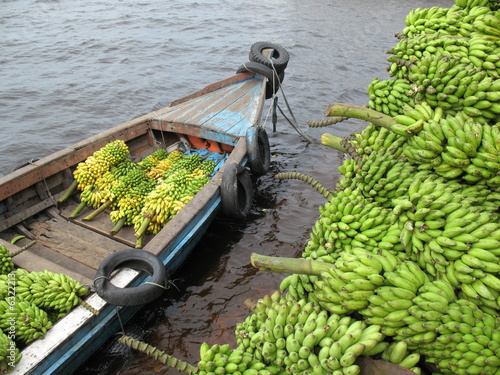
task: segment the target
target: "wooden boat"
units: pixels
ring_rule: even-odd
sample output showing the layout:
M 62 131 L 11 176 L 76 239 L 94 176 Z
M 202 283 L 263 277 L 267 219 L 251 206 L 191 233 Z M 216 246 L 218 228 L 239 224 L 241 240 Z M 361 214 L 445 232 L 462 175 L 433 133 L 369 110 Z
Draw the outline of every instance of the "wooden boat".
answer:
M 130 151 L 129 158 L 137 162 L 159 148 L 193 147 L 192 142 L 210 144 L 226 156 L 224 163 L 214 176 L 190 202 L 155 235 L 150 234 L 145 238 L 143 248 L 133 251 L 153 253 L 163 263 L 167 276 L 173 274 L 183 262 L 221 208 L 228 214 L 243 215 L 249 195 L 238 178 L 244 165 L 257 174 L 265 173 L 268 151 L 267 135 L 260 124 L 265 99 L 276 91 L 274 75 L 265 77 L 272 68 L 258 65 L 255 69 L 242 68 L 233 76 L 210 85 L 192 94 L 172 102 L 169 106 L 121 124 L 20 168 L 0 179 L 0 243 L 13 252 L 29 241 L 36 241 L 33 246 L 13 258 L 15 266 L 31 271 L 47 270 L 69 275 L 86 286 L 94 285 L 97 269 L 108 256 L 134 247 L 135 240 L 133 228 L 124 228 L 115 236 L 110 235 L 111 222 L 108 215 L 100 215 L 90 222 L 69 216 L 78 204 L 77 192 L 61 204 L 58 200 L 72 183 L 74 170 L 78 164 L 111 141 L 119 139 L 125 141 Z M 118 306 L 109 303 L 93 292 L 84 300 L 97 311 L 98 315 L 79 305 L 50 328 L 44 338 L 35 340 L 22 350 L 22 358 L 13 370 L 12 374 L 69 374 L 76 370 L 86 359 L 120 329 L 120 322 L 125 323 L 140 309 L 142 305 Z M 112 277 L 113 286 L 124 289 L 143 286 L 150 276 L 144 271 L 121 267 Z M 225 202 L 221 190 L 230 166 L 237 166 L 226 185 L 240 191 L 233 191 L 233 201 Z M 277 51 L 274 44 L 262 49 L 262 43 L 260 52 L 267 57 Z M 18 235 L 27 236 L 15 244 L 10 241 Z

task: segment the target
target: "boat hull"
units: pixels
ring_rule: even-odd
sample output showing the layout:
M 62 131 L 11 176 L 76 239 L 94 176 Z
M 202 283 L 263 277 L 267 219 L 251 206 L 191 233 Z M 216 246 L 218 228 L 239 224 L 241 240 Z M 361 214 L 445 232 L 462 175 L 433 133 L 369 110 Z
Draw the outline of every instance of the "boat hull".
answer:
M 177 213 L 157 235 L 147 235 L 142 251 L 147 251 L 159 257 L 165 266 L 167 278 L 172 277 L 207 230 L 221 208 L 221 183 L 226 165 L 234 163 L 244 166 L 248 163 L 248 139 L 259 127 L 265 95 L 266 80 L 257 74 L 241 73 L 216 83 L 172 103 L 167 107 L 114 127 L 46 157 L 29 164 L 0 179 L 0 243 L 15 252 L 19 247 L 10 243 L 10 239 L 21 232 L 27 235 L 25 241 L 34 240 L 36 244 L 13 259 L 17 266 L 32 271 L 48 270 L 68 274 L 84 285 L 92 285 L 96 269 L 105 256 L 121 249 L 134 247 L 134 228 L 122 229 L 117 237 L 108 235 L 112 224 L 105 216 L 88 223 L 71 217 L 70 213 L 78 203 L 78 199 L 69 199 L 62 205 L 59 200 L 73 181 L 72 173 L 78 164 L 111 141 L 122 139 L 129 145 L 131 160 L 138 161 L 159 148 L 190 147 L 189 139 L 199 139 L 217 145 L 227 156 L 224 163 L 211 179 L 182 210 Z M 52 326 L 43 339 L 36 340 L 22 350 L 22 358 L 11 374 L 68 374 L 73 372 L 91 355 L 117 332 L 122 331 L 122 326 L 138 312 L 141 306 L 112 306 L 93 292 L 84 300 L 99 313 L 93 314 L 82 306 L 78 306 Z M 125 288 L 134 287 L 147 281 L 148 275 L 128 268 L 119 270 L 113 278 L 113 284 Z M 71 246 L 73 253 L 65 253 Z

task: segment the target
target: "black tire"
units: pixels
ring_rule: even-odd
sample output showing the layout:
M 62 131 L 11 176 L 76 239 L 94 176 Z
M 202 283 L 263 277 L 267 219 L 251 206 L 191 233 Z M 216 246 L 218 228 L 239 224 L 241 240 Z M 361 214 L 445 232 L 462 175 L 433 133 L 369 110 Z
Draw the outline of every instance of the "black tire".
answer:
M 134 306 L 146 304 L 155 300 L 160 297 L 164 290 L 165 280 L 165 267 L 161 260 L 153 254 L 143 250 L 133 249 L 126 249 L 111 254 L 104 259 L 97 270 L 94 285 L 97 294 L 104 300 L 112 305 L 121 306 Z M 150 282 L 134 287 L 129 287 L 123 288 L 115 286 L 109 279 L 110 275 L 115 271 L 124 268 L 129 268 L 140 271 L 147 272 L 151 277 Z
M 281 46 L 277 44 L 266 42 L 257 42 L 252 45 L 250 49 L 249 58 L 250 61 L 257 62 L 267 66 L 271 68 L 274 67 L 278 73 L 279 73 L 285 70 L 289 61 L 289 53 Z M 274 49 L 272 56 L 268 58 L 263 55 L 262 51 L 269 48 Z
M 248 130 L 246 138 L 247 142 L 247 153 L 249 168 L 255 176 L 261 176 L 267 173 L 270 167 L 270 147 L 267 132 L 262 127 L 255 127 Z
M 253 188 L 251 179 L 249 173 L 246 168 L 236 163 L 228 164 L 223 173 L 221 185 L 221 196 L 222 210 L 225 216 L 235 219 L 242 219 L 248 216 L 253 202 Z
M 255 73 L 260 74 L 267 78 L 266 89 L 266 99 L 271 98 L 278 90 L 280 85 L 280 81 L 284 78 L 284 72 L 278 74 L 281 74 L 277 77 L 276 74 L 272 69 L 267 66 L 260 63 L 250 61 L 243 64 L 238 68 L 237 73 L 247 72 L 251 72 Z

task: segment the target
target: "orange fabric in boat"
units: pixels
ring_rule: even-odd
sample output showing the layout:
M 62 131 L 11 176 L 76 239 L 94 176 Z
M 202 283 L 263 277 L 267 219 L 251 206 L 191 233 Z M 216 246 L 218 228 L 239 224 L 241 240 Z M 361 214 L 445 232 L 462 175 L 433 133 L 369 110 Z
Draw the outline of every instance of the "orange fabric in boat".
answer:
M 190 142 L 195 148 L 200 149 L 204 148 L 207 149 L 212 152 L 221 153 L 223 152 L 218 142 L 214 141 L 209 141 L 205 139 L 198 137 L 189 135 L 188 138 Z
M 207 148 L 209 147 L 209 143 L 204 139 L 197 137 L 189 135 L 188 138 L 190 142 L 193 146 L 194 147 L 198 149 Z

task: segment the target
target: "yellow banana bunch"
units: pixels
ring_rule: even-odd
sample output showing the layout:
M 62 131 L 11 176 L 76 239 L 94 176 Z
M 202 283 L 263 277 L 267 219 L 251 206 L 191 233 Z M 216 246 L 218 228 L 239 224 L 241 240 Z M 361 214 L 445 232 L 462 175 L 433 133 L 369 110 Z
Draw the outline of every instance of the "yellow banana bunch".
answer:
M 78 183 L 78 189 L 83 190 L 87 186 L 93 184 L 108 171 L 112 167 L 116 165 L 125 159 L 129 151 L 128 147 L 123 140 L 114 140 L 95 152 L 84 161 L 78 164 L 73 174 L 74 178 Z

